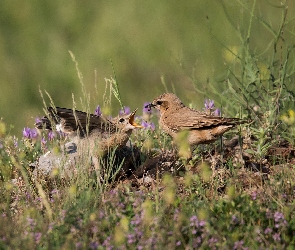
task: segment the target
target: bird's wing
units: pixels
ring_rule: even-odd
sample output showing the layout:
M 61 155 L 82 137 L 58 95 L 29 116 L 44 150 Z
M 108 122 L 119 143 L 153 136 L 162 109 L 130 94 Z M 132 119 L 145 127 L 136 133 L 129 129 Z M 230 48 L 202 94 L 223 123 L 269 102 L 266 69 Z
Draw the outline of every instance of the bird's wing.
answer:
M 227 118 L 208 115 L 206 113 L 195 110 L 185 107 L 183 108 L 173 112 L 168 113 L 165 118 L 165 124 L 170 128 L 175 131 L 177 131 L 185 129 L 198 129 L 214 127 L 220 125 L 234 125 L 232 126 L 239 124 L 247 122 L 238 118 Z
M 116 131 L 116 127 L 114 123 L 107 119 L 102 116 L 98 116 L 84 112 L 81 111 L 57 107 L 56 110 L 56 115 L 61 118 L 61 123 L 65 130 L 75 130 L 79 129 L 85 133 L 86 133 L 87 129 L 87 127 L 89 132 L 96 130 L 102 133 L 112 133 Z M 53 108 L 50 109 L 53 110 Z

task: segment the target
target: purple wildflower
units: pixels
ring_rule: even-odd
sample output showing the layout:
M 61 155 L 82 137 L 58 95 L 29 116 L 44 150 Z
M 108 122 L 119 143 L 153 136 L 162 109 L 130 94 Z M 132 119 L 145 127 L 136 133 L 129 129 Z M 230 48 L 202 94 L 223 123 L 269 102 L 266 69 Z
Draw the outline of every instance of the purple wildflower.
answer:
M 93 234 L 96 234 L 98 231 L 98 229 L 96 225 L 92 226 L 91 230 Z
M 101 116 L 102 114 L 100 106 L 98 105 L 95 110 L 94 114 L 97 116 Z
M 274 214 L 274 218 L 275 222 L 279 222 L 280 220 L 284 219 L 284 215 L 283 214 L 279 212 L 275 212 Z
M 233 215 L 231 221 L 233 225 L 234 223 L 234 225 L 238 224 L 239 220 L 237 217 L 238 216 Z
M 31 129 L 30 133 L 30 137 L 33 138 L 37 138 L 38 136 L 38 134 L 37 129 L 33 128 L 34 129 Z
M 42 145 L 46 145 L 47 142 L 44 137 L 42 137 L 41 142 Z
M 97 249 L 99 245 L 97 242 L 91 242 L 89 245 L 90 249 Z
M 176 244 L 176 246 L 180 246 L 181 245 L 181 241 L 177 241 Z
M 15 149 L 16 148 L 18 147 L 18 140 L 14 135 L 13 141 Z
M 214 115 L 217 116 L 221 116 L 221 110 L 218 108 L 216 108 L 214 112 Z
M 218 241 L 218 239 L 214 237 L 213 237 L 209 239 L 208 242 L 208 246 L 212 249 L 216 249 L 216 244 Z
M 37 129 L 33 128 L 34 129 L 31 129 L 27 127 L 25 127 L 23 131 L 23 137 L 30 139 L 38 137 Z
M 137 213 L 133 218 L 130 223 L 132 225 L 136 226 L 141 224 L 142 222 L 142 217 L 141 219 L 142 215 Z
M 199 237 L 193 238 L 192 244 L 194 249 L 200 248 L 199 247 L 202 242 L 202 241 L 201 237 L 197 236 Z
M 105 246 L 106 249 L 112 249 L 113 248 L 110 242 L 111 241 L 111 237 L 109 235 L 104 241 L 102 245 Z
M 143 120 L 142 119 L 141 126 L 142 126 L 147 129 L 155 130 L 155 124 L 152 122 L 149 123 Z
M 27 127 L 26 126 L 23 130 L 23 137 L 28 138 L 30 138 L 30 133 L 31 129 Z
M 278 228 L 286 226 L 288 224 L 284 217 L 283 213 L 277 212 L 275 212 L 273 216 L 275 223 L 275 227 Z
M 252 199 L 252 200 L 256 200 L 257 198 L 257 192 L 255 191 L 253 191 L 250 195 Z
M 242 240 L 240 241 L 236 241 L 234 244 L 233 250 L 234 248 L 235 250 L 238 249 L 243 249 L 243 247 L 244 241 Z
M 35 118 L 35 123 L 37 124 L 38 123 L 42 123 L 42 120 L 38 117 Z
M 40 242 L 42 234 L 41 232 L 36 232 L 38 233 L 34 233 L 35 242 L 38 244 Z
M 266 228 L 264 232 L 264 234 L 268 234 L 272 233 L 272 229 L 270 228 Z
M 275 233 L 273 236 L 274 241 L 280 241 L 281 239 L 280 234 L 279 233 Z
M 105 217 L 106 216 L 103 210 L 100 210 L 99 213 L 99 218 L 101 219 Z
M 53 189 L 51 192 L 51 194 L 55 194 L 59 192 L 58 189 Z
M 197 217 L 198 216 L 194 215 L 190 218 L 190 226 L 193 227 L 198 227 L 198 222 L 199 222 Z
M 27 225 L 31 227 L 31 229 L 34 229 L 36 225 L 37 224 L 33 218 L 26 217 L 28 218 L 26 218 L 27 222 Z
M 130 107 L 126 106 L 124 106 L 123 110 L 121 110 L 119 111 L 119 115 L 124 115 L 125 114 L 126 115 L 131 113 Z
M 53 131 L 49 131 L 48 136 L 48 138 L 51 142 L 56 136 L 56 135 Z
M 128 234 L 127 237 L 128 241 L 127 239 L 128 244 L 132 244 L 135 243 L 136 239 L 135 241 L 135 235 L 133 234 Z
M 200 228 L 201 227 L 205 226 L 206 222 L 205 220 L 201 220 L 199 223 Z
M 214 109 L 215 105 L 214 107 L 214 100 L 206 99 L 204 103 L 205 108 L 206 110 L 210 110 Z
M 41 202 L 42 200 L 42 198 L 40 197 L 36 197 L 36 199 L 34 199 L 38 202 Z

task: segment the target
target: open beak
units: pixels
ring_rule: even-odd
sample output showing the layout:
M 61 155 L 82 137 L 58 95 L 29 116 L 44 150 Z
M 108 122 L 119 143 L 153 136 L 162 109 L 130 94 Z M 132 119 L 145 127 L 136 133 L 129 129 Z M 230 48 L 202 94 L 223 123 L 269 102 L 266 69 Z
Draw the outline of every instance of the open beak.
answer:
M 138 109 L 137 109 L 135 110 L 130 114 L 129 119 L 129 123 L 133 126 L 137 128 L 142 128 L 144 127 L 134 122 L 135 114 Z

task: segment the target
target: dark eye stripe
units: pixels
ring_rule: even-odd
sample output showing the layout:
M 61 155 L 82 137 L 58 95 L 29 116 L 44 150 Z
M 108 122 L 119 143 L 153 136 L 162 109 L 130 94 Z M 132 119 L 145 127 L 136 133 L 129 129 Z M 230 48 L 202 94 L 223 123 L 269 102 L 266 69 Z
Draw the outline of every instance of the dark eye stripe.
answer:
M 164 102 L 161 101 L 157 101 L 157 105 L 160 105 Z

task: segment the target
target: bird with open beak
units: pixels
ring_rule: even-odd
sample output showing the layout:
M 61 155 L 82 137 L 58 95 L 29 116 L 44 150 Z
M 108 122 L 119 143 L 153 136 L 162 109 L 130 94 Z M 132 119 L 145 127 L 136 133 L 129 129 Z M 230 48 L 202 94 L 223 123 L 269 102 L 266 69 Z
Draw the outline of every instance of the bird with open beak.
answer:
M 44 128 L 50 130 L 55 127 L 57 131 L 63 132 L 71 137 L 76 141 L 80 141 L 77 144 L 84 148 L 87 144 L 87 148 L 91 151 L 98 151 L 100 155 L 103 155 L 113 148 L 117 148 L 126 145 L 129 138 L 135 128 L 140 128 L 143 127 L 135 123 L 134 119 L 137 109 L 133 112 L 127 115 L 126 114 L 120 115 L 111 120 L 102 116 L 102 115 L 99 116 L 76 110 L 56 107 L 57 108 L 49 107 L 48 109 L 48 116 L 42 117 L 40 121 L 35 124 L 36 128 L 40 129 Z

